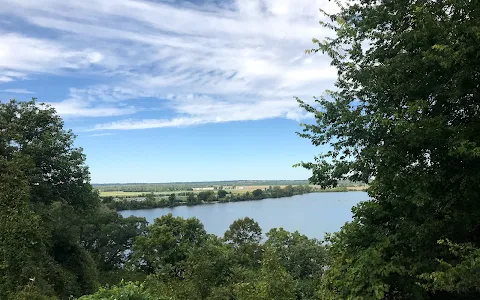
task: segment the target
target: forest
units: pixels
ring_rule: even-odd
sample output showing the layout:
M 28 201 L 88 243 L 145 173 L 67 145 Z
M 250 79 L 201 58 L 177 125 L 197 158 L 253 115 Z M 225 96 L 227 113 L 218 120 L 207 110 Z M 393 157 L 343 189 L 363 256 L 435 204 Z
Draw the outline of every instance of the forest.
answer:
M 480 300 L 480 2 L 471 0 L 376 0 L 338 2 L 339 11 L 333 14 L 324 13 L 329 21 L 320 23 L 322 29 L 331 31 L 332 35 L 324 40 L 313 39 L 313 47 L 305 52 L 310 55 L 328 55 L 339 76 L 334 88 L 311 101 L 297 99 L 299 106 L 313 117 L 313 121 L 303 123 L 298 135 L 316 146 L 327 146 L 331 149 L 297 165 L 311 171 L 310 183 L 329 189 L 344 180 L 367 183 L 370 199 L 352 208 L 353 218 L 338 231 L 327 235 L 323 241 L 308 238 L 300 233 L 274 229 L 264 234 L 255 220 L 246 218 L 235 221 L 222 237 L 209 235 L 197 218 L 185 219 L 166 215 L 149 224 L 141 217 L 124 218 L 100 199 L 90 182 L 90 175 L 83 150 L 75 145 L 73 132 L 64 128 L 64 123 L 53 108 L 33 100 L 26 102 L 12 100 L 0 103 L 0 299 L 14 300 L 99 299 L 138 300 L 176 299 L 291 300 L 295 299 L 416 300 Z

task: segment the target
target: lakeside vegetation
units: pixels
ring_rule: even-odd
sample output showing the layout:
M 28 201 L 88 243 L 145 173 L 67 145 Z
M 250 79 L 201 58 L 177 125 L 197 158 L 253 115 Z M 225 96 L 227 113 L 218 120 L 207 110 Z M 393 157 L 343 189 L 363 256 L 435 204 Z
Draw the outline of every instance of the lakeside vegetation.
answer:
M 317 191 L 318 190 L 308 185 L 303 185 L 299 186 L 287 186 L 283 188 L 278 186 L 261 189 L 257 189 L 243 193 L 234 193 L 223 190 L 212 191 L 214 190 L 203 191 L 196 193 L 191 192 L 181 193 L 180 197 L 175 194 L 170 194 L 167 198 L 159 197 L 152 193 L 144 195 L 141 199 L 135 198 L 116 199 L 113 197 L 103 197 L 102 201 L 109 207 L 116 210 L 128 210 L 172 207 L 186 205 L 190 206 L 211 203 L 219 203 L 259 200 L 270 198 L 290 197 L 296 195 L 300 195 Z M 345 188 L 341 191 L 347 191 Z
M 147 193 L 188 191 L 190 191 L 194 188 L 202 188 L 215 187 L 218 189 L 225 189 L 248 186 L 275 186 L 298 185 L 304 185 L 309 184 L 308 180 L 233 180 L 229 181 L 216 181 L 194 182 L 183 182 L 161 183 L 128 183 L 106 184 L 93 184 L 93 187 L 101 192 L 112 192 L 116 191 L 125 192 L 134 192 Z
M 299 136 L 311 140 L 314 146 L 327 145 L 333 149 L 299 165 L 312 171 L 311 182 L 325 188 L 335 187 L 340 180 L 362 181 L 369 184 L 368 192 L 371 199 L 353 207 L 353 220 L 321 241 L 280 229 L 272 229 L 261 243 L 261 229 L 254 220 L 246 218 L 235 221 L 221 238 L 207 234 L 200 221 L 164 215 L 149 226 L 144 218 L 133 217 L 125 218 L 102 202 L 92 185 L 82 149 L 75 146 L 72 132 L 64 129 L 62 120 L 53 109 L 33 101 L 0 103 L 0 299 L 12 300 L 105 299 L 132 300 L 288 300 L 309 299 L 330 300 L 345 299 L 370 300 L 467 300 L 480 298 L 480 1 L 372 1 L 346 2 L 323 26 L 336 34 L 325 41 L 314 40 L 317 46 L 309 52 L 324 52 L 330 56 L 339 76 L 335 90 L 313 103 L 299 101 L 301 107 L 316 118 L 314 124 L 304 124 Z M 211 193 L 201 190 L 201 201 Z M 168 200 L 174 203 L 177 197 L 174 193 Z

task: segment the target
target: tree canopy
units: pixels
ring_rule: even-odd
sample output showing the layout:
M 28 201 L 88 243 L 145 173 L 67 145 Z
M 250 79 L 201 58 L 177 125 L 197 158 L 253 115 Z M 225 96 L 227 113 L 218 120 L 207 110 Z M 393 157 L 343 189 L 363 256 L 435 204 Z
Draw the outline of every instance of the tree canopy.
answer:
M 332 150 L 315 157 L 315 162 L 303 162 L 299 164 L 313 172 L 310 181 L 324 187 L 335 186 L 340 179 L 368 182 L 371 200 L 354 207 L 354 220 L 329 238 L 332 263 L 323 280 L 322 297 L 326 299 L 471 299 L 479 297 L 479 287 L 472 282 L 461 289 L 453 288 L 455 282 L 445 282 L 448 271 L 437 272 L 443 269 L 467 268 L 460 258 L 439 242 L 443 238 L 460 247 L 478 249 L 480 242 L 480 139 L 480 12 L 480 2 L 459 0 L 423 1 L 365 0 L 345 3 L 337 14 L 326 14 L 329 20 L 321 24 L 335 33 L 334 37 L 321 41 L 314 39 L 317 47 L 306 52 L 328 54 L 338 73 L 336 88 L 310 103 L 299 100 L 301 107 L 315 116 L 315 123 L 305 124 L 300 136 L 311 140 L 314 145 L 330 145 Z M 474 263 L 465 274 L 472 274 L 476 268 Z M 460 278 L 447 277 L 456 282 Z

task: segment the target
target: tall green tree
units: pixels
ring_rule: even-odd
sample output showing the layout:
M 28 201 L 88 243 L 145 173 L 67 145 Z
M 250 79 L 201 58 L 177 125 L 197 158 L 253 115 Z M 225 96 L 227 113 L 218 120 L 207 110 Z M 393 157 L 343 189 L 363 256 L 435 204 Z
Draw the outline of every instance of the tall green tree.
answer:
M 258 223 L 254 220 L 246 216 L 245 218 L 236 220 L 230 225 L 228 230 L 224 233 L 224 241 L 234 249 L 234 259 L 236 263 L 246 267 L 257 267 L 261 259 L 262 253 L 262 247 L 260 243 L 262 236 L 262 231 Z
M 4 227 L 5 232 L 2 236 L 9 237 L 8 230 L 16 230 L 22 228 L 17 237 L 19 243 L 7 242 L 1 245 L 1 251 L 9 251 L 8 246 L 21 245 L 20 241 L 33 243 L 28 247 L 24 245 L 21 253 L 29 253 L 27 249 L 39 247 L 37 259 L 41 261 L 35 269 L 45 268 L 36 278 L 36 282 L 45 281 L 48 286 L 53 288 L 55 294 L 61 298 L 66 298 L 91 292 L 96 289 L 97 283 L 96 267 L 90 256 L 81 245 L 81 228 L 86 224 L 88 215 L 98 207 L 99 199 L 89 182 L 89 174 L 82 149 L 74 146 L 74 134 L 64 129 L 62 119 L 58 116 L 53 108 L 38 103 L 34 100 L 27 102 L 10 101 L 0 104 L 0 159 L 6 167 L 1 169 L 3 184 L 16 184 L 2 190 L 2 203 L 5 207 L 4 212 L 13 212 L 4 221 L 10 223 Z M 9 277 L 10 283 L 15 282 L 21 285 L 26 273 L 16 279 Z M 25 256 L 25 264 L 30 260 Z M 45 251 L 39 249 L 45 246 Z M 14 266 L 9 263 L 9 268 Z M 28 274 L 29 268 L 25 268 Z
M 240 282 L 234 285 L 234 291 L 235 299 L 244 300 L 268 300 L 272 299 L 285 300 L 292 300 L 296 299 L 293 279 L 291 276 L 281 265 L 278 257 L 273 249 L 267 249 L 263 258 L 260 270 L 246 281 Z
M 217 191 L 218 198 L 221 199 L 226 197 L 228 193 L 228 192 L 222 189 L 221 189 Z
M 477 249 L 480 245 L 480 144 L 480 71 L 480 2 L 457 0 L 423 1 L 403 0 L 347 1 L 336 14 L 326 14 L 328 21 L 322 23 L 325 28 L 333 30 L 334 36 L 321 41 L 314 39 L 317 47 L 307 52 L 327 53 L 339 73 L 335 91 L 328 91 L 325 97 L 317 98 L 315 104 L 299 101 L 301 106 L 315 117 L 316 123 L 305 124 L 300 136 L 310 139 L 314 145 L 331 145 L 331 150 L 316 157 L 314 162 L 300 163 L 304 167 L 313 171 L 310 181 L 323 187 L 336 186 L 339 180 L 363 181 L 370 184 L 369 193 L 371 200 L 354 207 L 354 219 L 330 238 L 332 263 L 325 275 L 322 295 L 323 299 L 475 299 L 480 297 L 477 286 L 462 290 L 444 289 L 437 285 L 426 287 L 425 281 L 441 268 L 439 260 L 454 267 L 463 262 L 437 241 L 447 239 L 456 244 L 466 243 Z
M 298 299 L 314 299 L 324 271 L 327 267 L 328 259 L 327 251 L 320 241 L 314 239 L 310 239 L 306 236 L 301 234 L 297 231 L 292 233 L 282 229 L 273 228 L 267 234 L 268 239 L 265 244 L 265 248 L 275 251 L 279 262 L 292 277 L 295 283 L 295 293 Z
M 29 201 L 29 195 L 28 186 L 19 167 L 23 162 L 17 155 L 8 161 L 4 157 L 0 157 L 0 274 L 0 299 L 15 299 L 16 295 L 28 287 L 34 286 L 37 292 L 45 295 L 54 293 L 52 287 L 48 282 L 46 274 L 46 264 L 49 260 L 45 243 L 48 238 L 48 234 L 42 227 L 41 218 L 34 213 Z
M 82 228 L 81 237 L 81 242 L 84 248 L 89 251 L 96 262 L 98 269 L 104 272 L 121 269 L 129 262 L 133 251 L 133 245 L 137 236 L 142 236 L 146 234 L 147 230 L 147 222 L 145 218 L 131 216 L 127 218 L 123 217 L 118 213 L 105 207 L 99 207 L 91 216 L 90 222 Z
M 184 219 L 180 217 L 173 217 L 172 214 L 168 214 L 156 219 L 153 224 L 149 226 L 148 231 L 146 235 L 137 237 L 134 247 L 133 263 L 140 269 L 150 274 L 154 273 L 184 278 L 184 264 L 190 250 L 203 244 L 207 238 L 207 234 L 201 222 L 195 218 Z
M 231 258 L 233 254 L 231 249 L 215 236 L 209 236 L 208 240 L 200 247 L 194 248 L 189 252 L 186 264 L 186 278 L 193 283 L 201 297 L 205 299 L 216 292 L 218 293 L 218 288 L 225 287 L 229 284 L 232 274 L 232 262 Z
M 236 220 L 230 225 L 228 230 L 224 233 L 224 240 L 228 243 L 235 245 L 237 247 L 247 244 L 256 244 L 260 243 L 262 231 L 258 223 L 254 220 L 248 217 L 243 217 L 245 218 Z
M 176 199 L 176 197 L 175 193 L 173 193 L 169 195 L 168 199 L 168 203 L 170 207 L 173 207 L 175 203 Z

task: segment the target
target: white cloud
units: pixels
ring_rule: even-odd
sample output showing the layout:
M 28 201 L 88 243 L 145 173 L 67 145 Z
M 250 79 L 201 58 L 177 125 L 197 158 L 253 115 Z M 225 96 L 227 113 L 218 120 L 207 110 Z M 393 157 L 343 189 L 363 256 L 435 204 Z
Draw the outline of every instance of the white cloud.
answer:
M 157 118 L 120 120 L 97 125 L 95 129 L 133 129 L 171 127 L 244 120 L 256 120 L 276 117 L 295 119 L 304 118 L 305 114 L 299 110 L 293 96 L 309 99 L 331 86 L 336 74 L 327 57 L 318 55 L 304 56 L 303 51 L 312 47 L 311 37 L 323 38 L 330 34 L 317 23 L 321 16 L 317 8 L 334 11 L 336 5 L 327 0 L 237 0 L 223 7 L 210 5 L 199 6 L 161 2 L 97 0 L 74 1 L 52 0 L 20 0 L 5 3 L 0 9 L 0 13 L 18 16 L 41 30 L 47 30 L 58 35 L 56 39 L 17 33 L 0 33 L 0 70 L 18 73 L 0 76 L 0 81 L 18 80 L 37 73 L 60 73 L 67 77 L 74 69 L 76 76 L 95 76 L 103 79 L 104 84 L 72 88 L 66 101 L 52 103 L 62 115 L 91 117 L 128 115 L 142 110 L 136 99 L 146 97 L 158 99 L 147 108 L 158 114 Z M 166 117 L 160 107 L 169 107 L 175 115 Z
M 79 50 L 72 50 L 64 46 L 57 42 L 43 39 L 27 37 L 16 33 L 0 34 L 0 68 L 3 70 L 15 70 L 15 72 L 11 72 L 6 76 L 13 77 L 18 77 L 26 72 L 34 73 L 39 72 L 51 72 L 63 69 L 78 69 L 86 67 L 101 60 L 102 54 L 89 49 Z
M 115 134 L 111 133 L 98 133 L 96 134 L 92 134 L 88 136 L 93 137 L 98 137 L 107 136 L 111 136 Z
M 9 93 L 26 94 L 33 94 L 35 93 L 26 89 L 2 89 L 4 90 L 0 90 L 0 92 Z
M 136 113 L 136 109 L 132 107 L 123 107 L 125 108 L 108 106 L 104 105 L 100 106 L 95 106 L 91 103 L 80 99 L 71 98 L 60 102 L 53 102 L 47 103 L 53 106 L 60 115 L 64 117 L 95 117 L 118 116 Z

